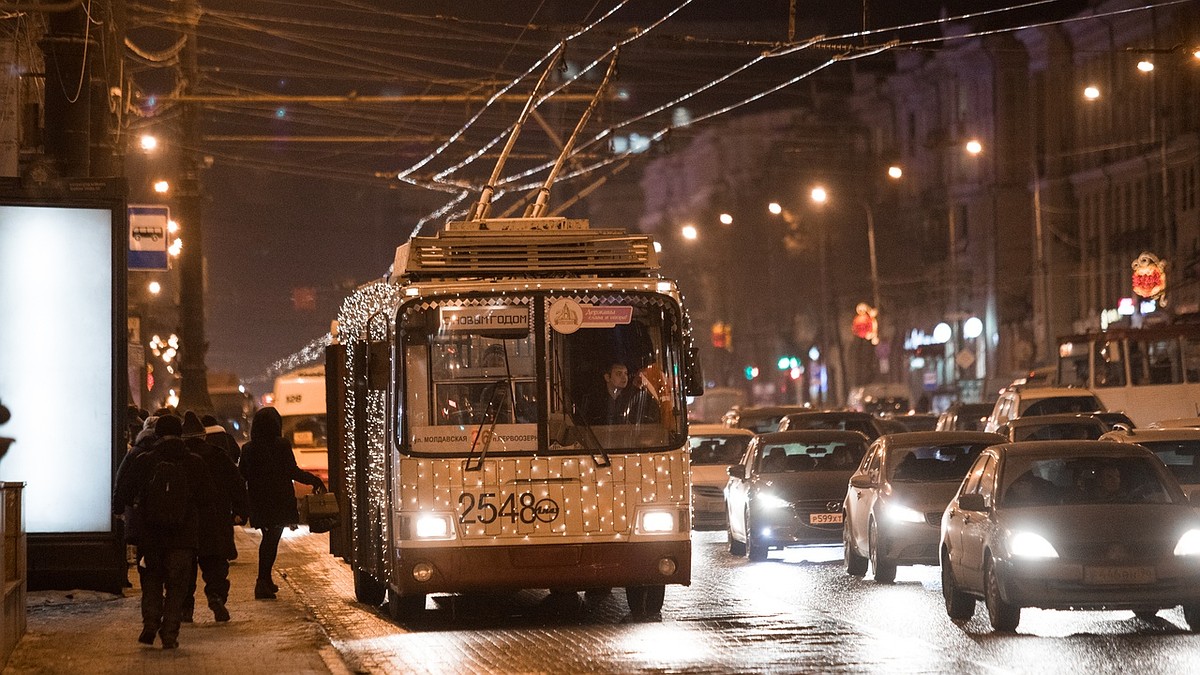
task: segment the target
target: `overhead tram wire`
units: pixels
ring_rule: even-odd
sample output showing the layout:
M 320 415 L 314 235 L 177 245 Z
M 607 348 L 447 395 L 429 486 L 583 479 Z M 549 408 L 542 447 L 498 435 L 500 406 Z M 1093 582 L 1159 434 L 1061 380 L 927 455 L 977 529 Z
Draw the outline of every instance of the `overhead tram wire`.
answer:
M 520 76 L 495 92 L 491 98 L 459 130 L 450 136 L 444 143 L 422 160 L 402 171 L 398 172 L 397 178 L 403 180 L 412 173 L 425 166 L 448 148 L 469 129 L 500 96 L 515 87 L 517 83 L 537 70 L 554 54 L 558 47 L 556 47 L 545 54 Z M 628 3 L 630 0 L 621 0 L 618 4 L 595 21 L 565 38 L 561 43 L 565 44 L 585 34 L 594 27 L 598 25 Z M 684 0 L 685 5 L 693 0 Z
M 579 147 L 580 152 L 611 135 L 616 130 L 658 114 L 726 81 L 777 54 L 771 50 L 755 57 L 748 62 L 698 88 L 667 103 L 604 130 Z M 859 32 L 829 37 L 821 36 L 811 38 L 797 45 L 786 45 L 788 54 L 831 41 L 851 39 L 860 36 L 863 32 Z M 1000 9 L 980 12 L 905 25 L 895 29 L 880 29 L 880 32 L 904 29 L 954 21 L 1007 11 L 1013 9 Z M 468 156 L 462 163 L 434 175 L 434 182 L 443 180 L 451 172 L 466 165 L 472 159 Z M 530 176 L 549 168 L 549 164 L 543 164 L 518 175 L 517 179 Z M 1060 0 L 1038 0 L 1018 7 L 1017 9 L 1059 1 Z M 759 95 L 731 107 L 731 110 L 763 97 Z M 493 139 L 480 153 L 495 144 L 499 139 Z M 662 130 L 654 138 L 661 138 Z M 775 49 L 784 49 L 784 45 Z M 791 82 L 796 83 L 802 77 Z M 770 93 L 780 88 L 773 88 Z M 692 120 L 692 124 L 699 120 Z
M 926 41 L 917 39 L 906 41 L 898 40 L 881 44 L 860 46 L 851 44 L 845 47 L 856 51 L 837 58 L 831 59 L 812 70 L 788 81 L 713 112 L 691 120 L 690 124 L 720 116 L 796 83 L 814 73 L 838 62 L 871 56 L 893 49 Z M 759 57 L 731 72 L 667 104 L 609 127 L 578 148 L 575 152 L 582 152 L 589 146 L 604 139 L 614 131 L 634 122 L 644 119 L 686 100 L 759 62 Z M 942 18 L 935 20 L 905 25 L 899 28 L 907 29 L 974 18 L 986 14 L 995 14 L 1049 3 L 1056 0 L 1040 0 L 1013 7 Z M 810 39 L 799 45 L 785 45 L 790 53 L 818 44 L 861 36 L 864 31 L 835 36 L 820 36 Z M 549 164 L 544 164 L 500 180 L 500 185 L 507 185 L 514 181 L 530 177 L 548 168 Z M 1022 30 L 1033 26 L 1024 24 L 1017 26 L 977 33 L 982 35 Z M 591 165 L 593 170 L 612 163 L 632 153 L 627 152 Z M 1136 9 L 1089 15 L 1086 19 L 1095 19 L 1128 11 L 1142 11 L 1152 7 L 1141 7 Z M 651 135 L 652 142 L 660 139 L 673 127 L 667 127 Z M 866 31 L 870 33 L 893 32 L 898 28 L 886 28 Z M 581 175 L 580 170 L 563 175 L 562 181 Z M 1172 0 L 1156 6 L 1178 4 L 1190 0 Z M 1045 22 L 1037 25 L 1052 25 L 1066 20 Z M 512 189 L 522 189 L 527 186 L 517 186 Z M 423 218 L 419 222 L 424 223 L 427 219 Z
M 671 18 L 693 1 L 685 0 L 684 2 L 645 28 L 639 30 L 633 35 L 614 44 L 569 79 L 557 87 L 552 89 L 538 99 L 534 104 L 534 108 L 580 79 L 588 72 L 595 68 L 607 57 L 614 54 L 621 48 L 648 34 L 663 23 Z M 450 174 L 467 166 L 502 139 L 503 133 L 495 137 L 478 151 L 469 155 L 462 161 L 434 175 L 434 181 L 440 181 Z
M 830 59 L 805 73 L 767 90 L 760 92 L 737 103 L 726 106 L 701 116 L 701 120 L 713 119 L 749 103 L 794 84 L 836 63 L 874 55 L 899 46 L 901 42 L 893 42 Z M 457 193 L 455 198 L 437 210 L 419 219 L 409 238 L 416 236 L 424 224 L 440 218 L 468 199 L 471 193 L 468 189 Z M 596 163 L 589 167 L 561 176 L 558 182 L 563 182 L 577 176 L 586 174 L 624 159 L 631 153 L 626 153 Z M 594 137 L 593 143 L 608 136 L 614 130 L 655 114 L 652 110 L 615 126 L 611 126 Z M 685 100 L 729 78 L 733 73 L 708 84 L 677 100 Z M 841 35 L 830 38 L 817 38 L 806 41 L 806 45 L 814 45 L 833 40 L 847 39 Z M 654 140 L 660 139 L 673 127 L 669 126 L 654 134 Z M 958 19 L 955 17 L 947 17 L 931 23 L 943 23 Z M 510 178 L 517 179 L 531 175 L 529 170 Z M 735 70 L 734 73 L 743 71 L 759 59 L 754 59 L 752 63 Z M 585 146 L 580 146 L 574 154 L 583 152 Z M 1032 4 L 1043 4 L 1054 0 L 1043 0 Z M 433 189 L 439 189 L 434 184 L 424 186 Z M 295 356 L 276 362 L 283 363 Z M 505 184 L 509 179 L 503 179 L 500 184 Z M 312 344 L 329 337 L 319 338 Z M 432 154 L 424 163 L 433 158 Z M 660 106 L 657 111 L 666 109 Z M 498 190 L 497 197 L 503 193 Z M 411 172 L 420 166 L 408 170 Z

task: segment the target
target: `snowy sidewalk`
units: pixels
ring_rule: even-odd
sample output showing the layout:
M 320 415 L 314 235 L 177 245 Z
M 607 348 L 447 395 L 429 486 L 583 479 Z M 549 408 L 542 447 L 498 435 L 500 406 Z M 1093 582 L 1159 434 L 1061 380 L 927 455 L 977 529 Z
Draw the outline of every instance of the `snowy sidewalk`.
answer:
M 132 673 L 348 673 L 320 625 L 299 600 L 288 579 L 281 577 L 289 568 L 306 564 L 317 544 L 328 545 L 327 535 L 312 535 L 303 527 L 293 532 L 285 531 L 276 566 L 276 583 L 281 587 L 276 601 L 254 600 L 253 593 L 257 570 L 258 530 L 234 528 L 239 557 L 230 566 L 231 591 L 228 606 L 232 619 L 226 623 L 215 622 L 199 587 L 194 623 L 183 625 L 177 650 L 163 650 L 157 640 L 153 648 L 136 642 L 140 629 L 140 592 L 134 571 L 129 571 L 135 586 L 119 596 L 89 591 L 41 591 L 28 594 L 28 629 L 12 655 L 3 673 L 125 674 Z

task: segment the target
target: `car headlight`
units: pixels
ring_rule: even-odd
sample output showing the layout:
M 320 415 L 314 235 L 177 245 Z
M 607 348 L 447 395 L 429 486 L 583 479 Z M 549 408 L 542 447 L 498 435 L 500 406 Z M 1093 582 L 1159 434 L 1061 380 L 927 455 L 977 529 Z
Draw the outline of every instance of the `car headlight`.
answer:
M 638 532 L 644 534 L 660 534 L 674 532 L 676 528 L 675 521 L 675 511 L 664 509 L 647 509 L 639 512 L 639 523 Z
M 761 507 L 767 509 L 782 509 L 791 507 L 790 502 L 775 495 L 767 493 L 760 493 L 755 498 L 755 502 Z
M 1181 537 L 1174 550 L 1175 556 L 1191 556 L 1200 555 L 1200 529 L 1191 529 L 1184 533 Z
M 1040 535 L 1030 532 L 1014 532 L 1009 539 L 1009 547 L 1011 554 L 1017 557 L 1034 558 L 1055 558 L 1059 557 L 1057 552 L 1050 542 Z
M 415 538 L 427 540 L 447 540 L 455 538 L 455 530 L 452 518 L 449 514 L 442 514 L 426 513 L 416 517 L 414 527 Z
M 916 523 L 925 523 L 925 515 L 921 512 L 906 506 L 893 504 L 887 507 L 887 514 L 890 519 L 897 522 Z

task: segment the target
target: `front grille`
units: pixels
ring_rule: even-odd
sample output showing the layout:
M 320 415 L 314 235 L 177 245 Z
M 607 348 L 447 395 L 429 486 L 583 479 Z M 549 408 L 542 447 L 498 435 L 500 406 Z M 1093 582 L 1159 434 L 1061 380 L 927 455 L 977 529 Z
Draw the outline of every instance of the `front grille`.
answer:
M 1174 543 L 1159 541 L 1136 541 L 1122 542 L 1105 541 L 1067 544 L 1060 547 L 1059 552 L 1063 559 L 1091 563 L 1150 561 L 1171 557 Z
M 842 510 L 842 499 L 830 499 L 828 500 L 803 500 L 795 502 L 794 506 L 796 511 L 806 513 L 840 513 Z
M 719 487 L 703 485 L 693 485 L 692 488 L 695 495 L 714 498 L 723 498 L 723 489 Z

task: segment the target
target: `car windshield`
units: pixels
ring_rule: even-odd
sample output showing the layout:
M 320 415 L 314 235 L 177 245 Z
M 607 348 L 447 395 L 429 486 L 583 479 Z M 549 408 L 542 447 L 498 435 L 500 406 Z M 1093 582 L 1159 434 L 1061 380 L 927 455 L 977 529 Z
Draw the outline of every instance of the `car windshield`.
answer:
M 877 428 L 869 418 L 853 417 L 847 417 L 839 415 L 817 415 L 802 414 L 788 416 L 788 430 L 829 430 L 856 431 L 862 433 L 870 439 L 878 438 L 879 433 Z
M 1200 484 L 1200 440 L 1175 440 L 1171 441 L 1139 442 L 1140 444 L 1154 452 L 1164 463 L 1171 472 L 1182 484 Z
M 908 431 L 935 431 L 938 417 L 929 415 L 903 415 L 892 418 L 904 427 Z
M 759 474 L 825 471 L 836 471 L 851 472 L 857 466 L 866 450 L 864 443 L 827 442 L 807 443 L 794 442 L 761 444 L 758 450 L 756 460 Z
M 1104 406 L 1093 396 L 1083 395 L 1085 396 L 1058 396 L 1036 400 L 1030 403 L 1022 412 L 1022 416 L 1076 413 L 1087 413 L 1101 411 Z
M 986 445 L 977 443 L 895 448 L 888 456 L 887 467 L 887 477 L 889 481 L 904 482 L 961 481 L 975 460 Z
M 692 465 L 730 465 L 737 464 L 744 453 L 751 436 L 693 436 L 688 440 Z
M 1009 458 L 1004 470 L 1001 506 L 1010 507 L 1041 506 L 1063 504 L 1104 504 L 1170 503 L 1172 498 L 1149 457 L 1080 456 L 1064 457 L 1018 457 Z
M 738 426 L 758 434 L 776 431 L 783 416 L 782 414 L 768 415 L 751 415 L 743 414 L 739 419 Z
M 1097 421 L 1076 421 L 1039 425 L 1019 426 L 1013 430 L 1013 441 L 1050 440 L 1096 440 L 1104 433 L 1105 429 L 1102 424 Z

